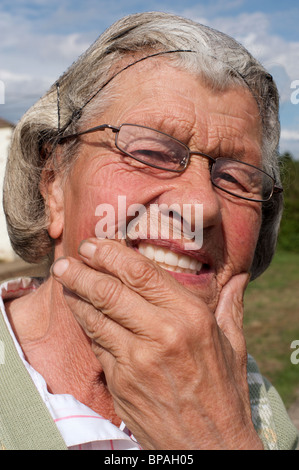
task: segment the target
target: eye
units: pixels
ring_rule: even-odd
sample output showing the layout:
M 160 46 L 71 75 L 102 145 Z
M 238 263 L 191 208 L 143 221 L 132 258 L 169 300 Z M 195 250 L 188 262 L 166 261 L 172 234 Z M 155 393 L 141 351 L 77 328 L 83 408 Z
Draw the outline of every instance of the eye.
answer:
M 175 154 L 170 148 L 159 146 L 155 146 L 152 144 L 148 144 L 152 146 L 147 146 L 147 148 L 139 146 L 136 150 L 130 149 L 127 152 L 133 156 L 133 157 L 143 161 L 158 165 L 165 164 L 169 165 L 169 163 L 176 163 L 180 162 L 180 156 Z
M 124 156 L 126 163 L 139 168 L 143 168 L 146 166 L 156 166 L 162 168 L 169 168 L 172 157 L 166 152 L 162 150 L 150 150 L 146 148 L 129 148 L 125 150 L 125 155 Z
M 222 168 L 221 171 L 215 171 L 213 177 L 214 182 L 222 188 L 228 190 L 233 191 L 234 189 L 247 191 L 251 188 L 249 175 L 241 171 L 241 172 L 236 169 L 226 169 Z
M 131 124 L 123 124 L 117 136 L 116 145 L 119 150 L 137 160 L 150 166 L 156 167 L 172 171 L 180 171 L 185 167 L 188 156 L 188 148 L 181 142 L 169 135 L 157 130 L 142 126 Z
M 238 181 L 232 174 L 223 172 L 222 173 L 218 175 L 218 179 L 224 182 L 223 183 L 223 184 L 227 183 L 228 184 L 234 184 L 238 185 L 239 183 Z
M 143 138 L 134 138 L 127 142 L 121 142 L 120 150 L 137 160 L 151 166 L 156 166 L 162 169 L 175 169 L 180 168 L 180 166 L 184 164 L 184 149 L 174 141 L 167 139 L 161 139 L 161 137 L 158 133 L 158 139 L 141 137 Z
M 220 188 L 228 192 L 247 198 L 259 197 L 262 192 L 263 182 L 262 173 L 255 168 L 242 162 L 238 161 L 223 159 L 218 159 L 213 168 L 212 175 L 213 183 Z

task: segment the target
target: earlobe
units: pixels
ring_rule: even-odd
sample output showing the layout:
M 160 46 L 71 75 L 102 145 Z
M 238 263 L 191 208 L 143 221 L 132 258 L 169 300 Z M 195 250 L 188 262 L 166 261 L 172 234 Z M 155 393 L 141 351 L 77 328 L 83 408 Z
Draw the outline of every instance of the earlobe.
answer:
M 63 191 L 61 186 L 55 181 L 52 186 L 52 193 L 49 197 L 48 205 L 49 215 L 49 221 L 48 232 L 51 238 L 57 239 L 61 236 L 63 232 L 64 222 L 64 206 Z
M 48 213 L 48 232 L 51 238 L 58 239 L 62 235 L 64 226 L 64 199 L 62 182 L 60 177 L 54 177 L 54 176 L 46 181 L 42 177 L 42 181 L 40 189 L 45 202 L 46 210 L 47 215 Z

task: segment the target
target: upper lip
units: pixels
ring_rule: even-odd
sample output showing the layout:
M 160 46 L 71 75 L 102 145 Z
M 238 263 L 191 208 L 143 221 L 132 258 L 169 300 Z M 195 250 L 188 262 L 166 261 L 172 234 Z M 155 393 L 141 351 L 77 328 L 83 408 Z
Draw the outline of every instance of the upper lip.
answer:
M 127 239 L 127 243 L 129 246 L 136 247 L 141 243 L 139 242 L 146 243 L 150 243 L 148 244 L 164 247 L 176 253 L 189 256 L 195 259 L 203 264 L 209 265 L 210 269 L 212 266 L 212 260 L 210 256 L 203 247 L 198 250 L 188 250 L 184 249 L 184 245 L 182 241 L 178 240 L 151 239 L 150 238 L 146 239 L 137 239 L 135 240 Z

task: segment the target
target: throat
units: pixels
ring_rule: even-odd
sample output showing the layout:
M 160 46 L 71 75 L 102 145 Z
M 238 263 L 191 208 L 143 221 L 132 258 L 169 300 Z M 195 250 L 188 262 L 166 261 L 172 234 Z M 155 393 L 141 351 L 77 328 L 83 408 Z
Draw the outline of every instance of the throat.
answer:
M 64 394 L 71 395 L 80 402 L 114 424 L 119 425 L 121 421 L 115 413 L 112 397 L 108 389 L 104 372 L 102 367 L 91 348 L 91 341 L 86 335 L 81 327 L 75 319 L 73 314 L 66 308 L 57 309 L 57 297 L 47 297 L 48 291 L 46 283 L 42 285 L 33 293 L 10 301 L 5 304 L 7 315 L 17 340 L 23 351 L 26 361 L 42 376 L 46 383 L 48 392 L 52 394 Z

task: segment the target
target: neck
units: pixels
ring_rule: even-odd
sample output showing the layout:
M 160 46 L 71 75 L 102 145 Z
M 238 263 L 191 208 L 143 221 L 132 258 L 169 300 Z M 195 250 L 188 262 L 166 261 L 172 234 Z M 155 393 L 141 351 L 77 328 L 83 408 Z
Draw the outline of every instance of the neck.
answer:
M 91 342 L 77 322 L 67 305 L 63 295 L 63 289 L 51 276 L 37 291 L 20 298 L 9 301 L 6 305 L 7 314 L 15 334 L 22 348 L 26 358 L 33 368 L 41 374 L 46 382 L 50 393 L 57 394 L 71 394 L 78 400 L 91 408 L 106 418 L 119 425 L 120 421 L 114 412 L 113 401 L 106 385 L 105 378 L 101 365 L 95 356 L 91 348 Z

